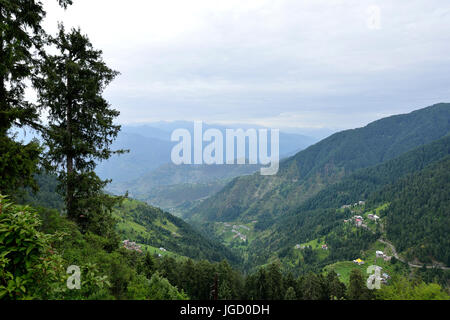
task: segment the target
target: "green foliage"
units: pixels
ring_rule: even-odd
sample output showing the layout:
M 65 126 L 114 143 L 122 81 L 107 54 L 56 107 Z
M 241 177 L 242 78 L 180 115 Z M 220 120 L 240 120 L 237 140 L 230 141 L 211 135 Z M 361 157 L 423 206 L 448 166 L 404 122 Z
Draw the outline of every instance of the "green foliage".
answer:
M 61 240 L 62 234 L 49 235 L 39 231 L 41 222 L 36 212 L 28 207 L 14 205 L 6 200 L 4 196 L 0 196 L 0 298 L 5 297 L 11 299 L 31 299 L 39 297 L 46 298 L 54 297 L 55 293 L 59 290 L 64 280 L 64 271 L 62 258 L 51 245 L 57 240 Z
M 390 281 L 390 286 L 383 286 L 382 289 L 378 290 L 375 292 L 377 299 L 382 300 L 450 300 L 450 295 L 446 292 L 437 284 L 433 283 L 429 284 L 419 281 L 413 281 L 409 280 L 404 277 L 396 277 Z
M 239 262 L 237 257 L 229 250 L 218 242 L 209 239 L 200 233 L 181 219 L 167 213 L 157 208 L 151 206 L 139 201 L 127 199 L 121 205 L 116 207 L 114 211 L 114 215 L 117 219 L 119 233 L 123 239 L 127 239 L 158 248 L 162 247 L 169 251 L 174 252 L 183 256 L 199 259 L 207 259 L 211 261 L 219 262 L 225 258 L 234 264 Z
M 350 280 L 349 285 L 347 291 L 347 295 L 350 300 L 369 300 L 373 299 L 372 291 L 367 288 L 366 282 L 360 270 L 354 268 L 350 275 Z
M 151 277 L 149 284 L 149 295 L 152 300 L 187 300 L 188 298 L 183 291 L 179 292 L 176 287 L 172 286 L 167 279 L 163 278 L 156 273 Z
M 336 300 L 344 299 L 346 296 L 346 288 L 345 284 L 340 281 L 338 275 L 333 271 L 332 271 L 327 274 L 326 278 L 327 290 L 327 295 L 331 300 L 338 299 Z
M 25 188 L 17 192 L 15 197 L 18 204 L 27 204 L 36 208 L 39 207 L 45 207 L 51 209 L 55 209 L 60 211 L 64 211 L 64 200 L 58 192 L 58 180 L 56 175 L 41 170 L 34 178 L 38 187 L 38 190 L 33 190 L 30 188 Z
M 284 299 L 285 300 L 297 300 L 295 291 L 293 287 L 289 287 L 287 291 L 286 292 Z
M 44 33 L 40 25 L 44 17 L 45 13 L 42 7 L 42 3 L 37 1 L 15 0 L 13 1 L 1 1 L 0 22 L 1 37 L 0 38 L 0 137 L 5 140 L 7 131 L 14 125 L 22 126 L 33 124 L 37 121 L 38 115 L 36 107 L 24 100 L 25 80 L 32 75 L 33 69 L 35 63 L 32 50 L 42 45 L 42 38 Z
M 219 298 L 231 300 L 240 299 L 243 295 L 243 286 L 244 282 L 243 277 L 239 272 L 231 268 L 227 261 L 223 261 L 220 263 L 212 263 L 205 260 L 195 261 L 189 259 L 181 261 L 177 261 L 170 257 L 164 257 L 157 260 L 157 270 L 160 275 L 168 279 L 171 284 L 184 291 L 191 299 L 198 300 L 209 300 L 212 298 L 211 294 L 217 273 L 219 285 Z
M 36 189 L 36 184 L 33 178 L 34 173 L 37 169 L 40 154 L 42 150 L 39 144 L 35 141 L 25 144 L 14 141 L 14 139 L 6 135 L 2 135 L 0 131 L 0 190 L 2 193 L 9 194 L 17 191 L 20 187 L 29 186 Z
M 370 199 L 373 202 L 391 202 L 390 206 L 385 210 L 386 220 L 386 231 L 388 238 L 392 240 L 399 252 L 406 252 L 406 256 L 411 260 L 417 259 L 428 264 L 439 260 L 449 267 L 450 263 L 450 217 L 447 212 L 450 205 L 450 156 L 442 160 L 425 168 L 420 172 L 409 175 L 393 184 L 389 185 L 379 192 L 372 195 Z
M 45 39 L 45 33 L 41 26 L 45 13 L 42 2 L 25 0 L 1 0 L 0 5 L 0 132 L 0 193 L 11 193 L 24 186 L 34 186 L 33 175 L 36 170 L 41 150 L 36 141 L 26 144 L 16 141 L 14 136 L 7 134 L 11 128 L 22 128 L 26 126 L 39 129 L 39 111 L 37 107 L 23 98 L 26 87 L 26 80 L 32 78 L 36 68 L 35 51 L 41 48 Z M 60 5 L 66 7 L 72 1 L 59 0 Z

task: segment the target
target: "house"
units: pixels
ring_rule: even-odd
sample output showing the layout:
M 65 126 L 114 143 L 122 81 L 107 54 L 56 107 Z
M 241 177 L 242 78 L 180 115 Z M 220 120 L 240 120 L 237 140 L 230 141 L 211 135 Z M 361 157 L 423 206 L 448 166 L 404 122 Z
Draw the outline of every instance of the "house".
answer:
M 301 249 L 302 246 L 299 244 L 298 244 L 294 247 L 297 249 Z
M 355 263 L 359 265 L 363 265 L 365 262 L 359 258 L 357 259 L 352 261 Z
M 328 246 L 325 244 L 326 245 L 322 245 L 322 249 L 324 250 L 328 250 Z
M 142 246 L 137 244 L 134 242 L 130 242 L 129 240 L 125 240 L 121 242 L 123 243 L 123 246 L 124 248 L 128 250 L 136 251 L 142 253 L 141 247 Z
M 165 252 L 168 251 L 164 248 L 162 247 L 158 249 L 161 251 Z
M 359 201 L 358 204 L 361 205 L 365 205 L 365 201 Z
M 340 208 L 342 209 L 351 208 L 351 205 L 344 205 Z
M 370 220 L 376 221 L 380 219 L 380 217 L 376 215 L 372 214 L 369 214 L 368 217 Z
M 390 279 L 390 277 L 387 273 L 383 273 L 383 275 L 381 277 L 381 283 L 382 283 L 386 285 L 387 284 L 389 279 Z
M 361 227 L 363 222 L 362 219 L 356 219 L 355 223 L 357 227 Z
M 383 252 L 381 251 L 376 251 L 376 257 L 379 258 L 383 258 L 385 256 Z

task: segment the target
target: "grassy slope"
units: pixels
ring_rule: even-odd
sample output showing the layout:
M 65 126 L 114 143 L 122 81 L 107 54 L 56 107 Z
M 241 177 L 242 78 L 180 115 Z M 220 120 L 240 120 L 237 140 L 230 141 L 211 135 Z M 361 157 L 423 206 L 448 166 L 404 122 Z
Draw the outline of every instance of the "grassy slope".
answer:
M 236 257 L 225 247 L 208 239 L 203 236 L 182 220 L 173 216 L 170 214 L 139 201 L 126 199 L 122 206 L 115 209 L 113 214 L 118 220 L 117 226 L 119 233 L 123 239 L 127 239 L 155 248 L 163 247 L 170 252 L 183 256 L 190 257 L 196 259 L 207 259 L 211 261 L 220 261 L 226 258 L 230 260 L 232 263 L 237 261 Z

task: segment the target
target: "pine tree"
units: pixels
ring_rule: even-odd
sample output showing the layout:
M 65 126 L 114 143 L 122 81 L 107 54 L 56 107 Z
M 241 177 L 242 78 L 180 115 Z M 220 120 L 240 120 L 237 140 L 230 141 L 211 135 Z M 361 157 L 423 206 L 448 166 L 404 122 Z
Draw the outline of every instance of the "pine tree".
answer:
M 340 281 L 338 275 L 333 271 L 332 271 L 327 274 L 326 281 L 327 286 L 328 290 L 327 294 L 330 299 L 341 299 L 345 297 L 346 289 L 346 288 L 345 284 Z
M 49 42 L 59 51 L 54 55 L 46 55 L 40 65 L 40 77 L 35 80 L 40 106 L 48 110 L 49 116 L 49 124 L 43 135 L 48 148 L 47 165 L 57 171 L 61 185 L 61 191 L 65 197 L 67 216 L 78 223 L 84 230 L 92 219 L 108 215 L 98 213 L 104 212 L 105 207 L 108 212 L 114 204 L 102 191 L 109 181 L 103 181 L 94 172 L 97 161 L 105 160 L 115 153 L 123 153 L 123 150 L 111 151 L 110 146 L 120 130 L 120 126 L 113 124 L 114 119 L 119 115 L 102 96 L 104 90 L 118 74 L 107 66 L 102 59 L 102 51 L 94 49 L 87 36 L 83 35 L 79 29 L 73 29 L 67 34 L 63 25 L 59 25 L 59 32 L 56 37 L 51 37 Z
M 220 284 L 219 286 L 218 293 L 218 298 L 221 300 L 231 300 L 232 298 L 232 292 L 230 288 L 227 283 L 226 279 L 223 279 Z
M 150 279 L 155 270 L 155 263 L 154 259 L 151 254 L 147 251 L 143 262 L 143 272 L 146 277 Z
M 274 300 L 280 300 L 284 298 L 284 289 L 283 276 L 281 271 L 281 267 L 279 262 L 277 262 L 269 265 L 267 272 L 267 276 L 269 295 L 269 299 Z
M 324 289 L 322 276 L 311 273 L 302 280 L 301 289 L 303 295 L 302 299 L 307 300 L 325 300 L 328 298 Z
M 351 272 L 349 285 L 347 291 L 347 295 L 350 300 L 368 300 L 372 299 L 372 295 L 371 291 L 367 288 L 366 281 L 365 282 L 362 274 L 361 271 L 357 269 L 353 269 Z
M 1 0 L 0 5 L 0 193 L 11 193 L 23 186 L 32 186 L 37 189 L 32 176 L 37 169 L 41 149 L 36 141 L 25 144 L 15 141 L 15 137 L 11 133 L 11 129 L 28 127 L 39 128 L 39 113 L 37 107 L 24 99 L 24 94 L 27 80 L 31 78 L 35 70 L 36 61 L 34 57 L 34 52 L 41 48 L 45 39 L 45 33 L 41 25 L 45 13 L 41 1 L 27 0 Z M 71 0 L 59 0 L 60 5 L 64 7 L 71 4 Z
M 284 299 L 285 300 L 295 300 L 297 299 L 295 291 L 293 287 L 289 287 L 287 291 L 286 292 Z

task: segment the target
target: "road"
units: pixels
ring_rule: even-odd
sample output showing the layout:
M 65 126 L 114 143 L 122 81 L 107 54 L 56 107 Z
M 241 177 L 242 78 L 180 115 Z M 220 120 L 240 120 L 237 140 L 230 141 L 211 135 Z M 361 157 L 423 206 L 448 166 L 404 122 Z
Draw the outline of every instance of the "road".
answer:
M 400 257 L 399 256 L 394 245 L 388 241 L 380 238 L 378 241 L 382 242 L 381 243 L 385 244 L 390 247 L 393 254 L 396 259 L 404 263 L 407 263 L 405 260 Z M 426 266 L 427 269 L 433 269 L 435 268 L 443 270 L 450 270 L 450 267 L 445 267 L 437 265 L 433 266 Z M 410 263 L 408 261 L 408 264 L 410 267 L 417 268 L 421 268 L 424 266 Z

